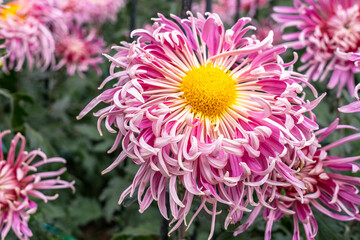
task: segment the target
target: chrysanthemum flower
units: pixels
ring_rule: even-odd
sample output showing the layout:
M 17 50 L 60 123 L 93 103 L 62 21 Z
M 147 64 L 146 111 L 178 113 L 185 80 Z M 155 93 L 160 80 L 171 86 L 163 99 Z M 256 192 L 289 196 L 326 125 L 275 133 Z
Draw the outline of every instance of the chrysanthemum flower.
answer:
M 212 7 L 212 11 L 220 16 L 223 22 L 227 24 L 233 24 L 234 20 L 237 10 L 237 0 L 218 0 L 213 2 Z M 271 0 L 240 0 L 240 6 L 239 13 L 247 12 L 247 15 L 252 16 L 255 14 L 257 9 L 265 7 Z M 202 0 L 198 3 L 193 3 L 192 8 L 193 12 L 199 12 L 204 13 L 206 9 L 206 0 Z
M 51 196 L 45 195 L 41 191 L 45 189 L 52 189 L 71 188 L 74 192 L 74 182 L 68 182 L 60 179 L 59 176 L 66 171 L 66 168 L 62 168 L 56 171 L 40 172 L 41 166 L 51 163 L 65 163 L 65 160 L 61 158 L 47 158 L 45 154 L 39 150 L 35 150 L 28 152 L 24 151 L 26 142 L 24 137 L 18 133 L 12 140 L 6 159 L 6 155 L 2 149 L 2 138 L 11 131 L 0 132 L 0 223 L 0 227 L 1 239 L 4 240 L 11 229 L 19 239 L 24 240 L 28 239 L 33 235 L 28 226 L 28 222 L 31 214 L 35 213 L 37 209 L 37 203 L 33 200 L 37 198 L 46 202 L 57 198 L 58 194 Z
M 52 4 L 47 0 L 15 0 L 6 4 L 6 8 L 0 9 L 0 38 L 5 39 L 5 43 L 0 46 L 6 48 L 8 54 L 3 57 L 4 62 L 3 69 L 6 73 L 10 70 L 20 71 L 26 61 L 29 69 L 31 69 L 35 66 L 40 68 L 45 69 L 49 66 L 54 58 L 54 53 L 55 45 L 53 37 L 49 27 L 50 23 L 55 28 L 61 21 L 53 21 L 61 16 L 61 12 L 54 8 Z
M 74 75 L 76 71 L 80 75 L 78 76 L 84 77 L 83 73 L 87 71 L 91 68 L 95 70 L 99 76 L 101 71 L 98 65 L 103 62 L 102 53 L 106 51 L 105 48 L 105 43 L 102 38 L 98 35 L 96 29 L 90 29 L 89 31 L 85 28 L 72 24 L 68 27 L 68 31 L 63 34 L 58 35 L 56 38 L 56 50 L 55 55 L 60 59 L 58 65 L 57 63 L 56 69 L 66 66 L 69 75 Z
M 272 16 L 276 21 L 282 24 L 283 28 L 295 27 L 300 31 L 291 33 L 284 34 L 283 38 L 291 46 L 295 49 L 301 49 L 305 48 L 306 52 L 301 57 L 301 61 L 304 63 L 299 70 L 306 72 L 310 79 L 315 81 L 319 79 L 322 81 L 330 76 L 328 87 L 331 88 L 338 86 L 338 96 L 340 96 L 343 87 L 346 86 L 351 95 L 354 90 L 354 74 L 359 72 L 359 68 L 354 66 L 354 62 L 350 59 L 345 58 L 337 52 L 348 53 L 358 52 L 360 45 L 360 1 L 356 0 L 319 0 L 315 1 L 295 0 L 294 7 L 275 7 L 273 11 L 278 12 Z
M 268 199 L 270 207 L 264 209 L 263 217 L 267 222 L 265 234 L 265 239 L 271 239 L 271 229 L 274 221 L 279 221 L 284 215 L 290 215 L 293 217 L 294 231 L 293 239 L 300 240 L 300 233 L 299 222 L 303 225 L 307 239 L 315 239 L 318 229 L 318 227 L 312 208 L 332 218 L 342 221 L 356 220 L 360 221 L 359 209 L 360 205 L 360 197 L 358 188 L 360 185 L 360 178 L 348 176 L 337 171 L 347 172 L 351 170 L 354 174 L 360 170 L 360 164 L 356 162 L 360 156 L 348 157 L 329 156 L 327 152 L 331 149 L 349 142 L 360 138 L 360 133 L 354 134 L 322 147 L 319 143 L 337 128 L 354 128 L 350 126 L 344 126 L 338 125 L 338 119 L 328 127 L 317 132 L 319 136 L 315 142 L 311 145 L 301 149 L 295 148 L 288 144 L 288 152 L 282 157 L 274 158 L 275 166 L 274 170 L 270 175 L 271 181 L 263 185 L 261 190 L 265 199 Z M 261 211 L 263 206 L 260 203 L 253 211 L 246 222 L 234 233 L 236 235 L 245 231 L 252 223 Z
M 110 81 L 115 81 L 113 87 L 105 91 L 89 103 L 78 117 L 80 119 L 102 101 L 107 106 L 94 114 L 99 117 L 98 126 L 99 132 L 102 119 L 108 131 L 117 135 L 114 145 L 108 152 L 112 152 L 122 146 L 122 152 L 118 157 L 103 173 L 109 172 L 127 157 L 131 158 L 140 167 L 132 185 L 121 195 L 120 202 L 128 195 L 132 196 L 137 189 L 141 212 L 147 209 L 152 201 L 156 200 L 163 216 L 168 219 L 165 202 L 167 187 L 169 191 L 170 211 L 176 223 L 173 230 L 186 221 L 186 217 L 192 207 L 192 201 L 195 196 L 200 196 L 202 203 L 195 215 L 203 208 L 213 216 L 212 232 L 215 224 L 216 208 L 218 202 L 230 205 L 238 204 L 247 193 L 240 186 L 259 186 L 267 179 L 273 167 L 269 159 L 285 152 L 284 143 L 299 147 L 311 144 L 313 137 L 311 131 L 317 128 L 316 122 L 303 114 L 314 107 L 317 102 L 306 102 L 297 95 L 303 91 L 299 83 L 306 83 L 304 76 L 291 70 L 292 63 L 284 63 L 279 55 L 286 50 L 284 46 L 272 47 L 272 32 L 261 42 L 253 38 L 244 36 L 253 26 L 244 26 L 250 22 L 250 18 L 241 18 L 231 29 L 225 30 L 222 22 L 217 14 L 208 14 L 207 18 L 199 14 L 197 18 L 191 15 L 185 20 L 173 15 L 171 20 L 159 14 L 151 31 L 142 29 L 136 30 L 131 34 L 138 37 L 137 41 L 113 48 L 118 51 L 113 57 L 105 55 L 112 63 L 109 77 L 105 79 L 100 89 Z M 209 210 L 206 203 L 212 204 L 213 208 Z

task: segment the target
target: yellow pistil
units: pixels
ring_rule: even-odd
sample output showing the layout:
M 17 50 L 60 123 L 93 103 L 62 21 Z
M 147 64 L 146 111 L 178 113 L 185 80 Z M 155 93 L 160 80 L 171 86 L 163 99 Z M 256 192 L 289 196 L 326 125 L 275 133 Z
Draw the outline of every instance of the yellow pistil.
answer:
M 12 2 L 11 2 L 4 5 L 8 7 L 6 8 L 4 8 L 0 10 L 0 18 L 6 19 L 7 17 L 12 16 L 16 16 L 17 14 L 17 12 L 20 6 L 19 5 L 16 1 Z
M 213 119 L 224 113 L 229 107 L 235 103 L 237 94 L 236 89 L 236 82 L 231 75 L 231 71 L 225 71 L 211 64 L 207 64 L 200 67 L 191 69 L 183 79 L 180 89 L 183 93 L 182 96 L 188 105 L 192 107 L 192 111 L 197 115 Z

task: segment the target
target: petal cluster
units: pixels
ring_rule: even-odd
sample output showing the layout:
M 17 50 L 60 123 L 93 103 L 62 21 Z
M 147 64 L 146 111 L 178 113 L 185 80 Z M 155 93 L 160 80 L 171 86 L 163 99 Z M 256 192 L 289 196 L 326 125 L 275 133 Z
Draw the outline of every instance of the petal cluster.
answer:
M 360 138 L 360 133 L 351 135 L 325 146 L 321 146 L 320 142 L 336 129 L 343 128 L 352 128 L 354 127 L 338 125 L 338 119 L 328 127 L 317 132 L 317 138 L 312 145 L 298 149 L 291 146 L 287 145 L 288 150 L 286 155 L 274 159 L 276 166 L 270 176 L 268 182 L 263 185 L 261 191 L 265 199 L 269 199 L 269 206 L 264 209 L 263 216 L 267 222 L 265 234 L 265 239 L 271 239 L 271 229 L 274 221 L 278 221 L 285 216 L 292 216 L 294 228 L 293 235 L 293 239 L 300 240 L 300 231 L 299 222 L 303 225 L 307 239 L 314 239 L 318 231 L 318 227 L 312 208 L 336 220 L 345 221 L 356 220 L 360 221 L 359 208 L 360 206 L 359 195 L 360 178 L 348 176 L 338 172 L 346 172 L 350 171 L 354 173 L 358 172 L 360 168 L 360 164 L 356 162 L 360 156 L 346 157 L 330 156 L 327 152 L 331 149 L 346 143 Z M 235 235 L 245 231 L 259 214 L 263 206 L 257 205 L 245 223 L 236 230 Z
M 295 49 L 305 49 L 306 52 L 302 55 L 301 60 L 303 64 L 299 70 L 306 72 L 310 79 L 315 81 L 319 79 L 322 81 L 329 77 L 328 85 L 329 89 L 338 86 L 338 96 L 340 96 L 343 87 L 347 87 L 350 94 L 353 94 L 355 85 L 354 80 L 354 74 L 359 72 L 360 68 L 352 59 L 351 54 L 359 52 L 360 43 L 360 1 L 356 0 L 319 0 L 315 1 L 295 0 L 293 7 L 275 7 L 273 11 L 277 12 L 272 17 L 285 28 L 292 27 L 296 27 L 298 31 L 284 34 L 283 38 L 287 44 Z
M 19 239 L 24 240 L 28 239 L 33 235 L 28 225 L 30 215 L 35 213 L 37 209 L 36 199 L 40 199 L 45 202 L 56 199 L 58 195 L 49 196 L 42 193 L 42 190 L 49 189 L 55 189 L 70 188 L 74 191 L 74 182 L 68 182 L 60 179 L 60 175 L 66 171 L 66 167 L 55 171 L 41 171 L 41 168 L 45 165 L 53 163 L 65 163 L 65 160 L 57 157 L 53 158 L 47 158 L 45 154 L 39 150 L 34 150 L 29 152 L 25 151 L 26 140 L 21 134 L 17 134 L 12 140 L 7 154 L 1 147 L 0 149 L 0 229 L 1 239 L 4 240 L 11 229 Z M 11 131 L 5 131 L 0 133 L 0 146 L 3 146 L 3 137 Z
M 194 207 L 192 203 L 195 198 L 201 199 L 201 204 L 191 220 L 203 209 L 213 216 L 210 238 L 213 232 L 218 203 L 225 204 L 236 210 L 228 212 L 226 225 L 238 218 L 237 210 L 250 211 L 246 206 L 256 204 L 252 194 L 257 194 L 262 204 L 269 205 L 261 192 L 256 191 L 266 182 L 271 181 L 270 176 L 276 165 L 273 159 L 277 156 L 284 156 L 287 152 L 286 144 L 299 148 L 310 146 L 315 138 L 313 131 L 318 128 L 311 111 L 321 98 L 310 103 L 297 95 L 302 93 L 302 84 L 307 84 L 304 76 L 292 71 L 293 62 L 285 63 L 279 55 L 286 50 L 283 46 L 272 47 L 273 36 L 272 32 L 262 41 L 244 35 L 253 28 L 249 24 L 250 18 L 242 18 L 230 29 L 225 30 L 224 25 L 217 14 L 208 14 L 207 19 L 199 13 L 196 18 L 190 14 L 188 18 L 181 19 L 173 15 L 170 20 L 159 14 L 151 30 L 137 29 L 131 34 L 138 39 L 131 43 L 122 42 L 122 46 L 114 47 L 117 52 L 114 56 L 105 55 L 111 61 L 110 76 L 104 80 L 100 88 L 104 87 L 108 82 L 113 82 L 112 87 L 104 91 L 87 105 L 77 118 L 81 118 L 101 102 L 106 105 L 94 114 L 98 118 L 98 130 L 104 120 L 107 131 L 116 134 L 115 142 L 109 152 L 122 148 L 120 155 L 103 173 L 108 173 L 128 157 L 140 167 L 131 186 L 122 193 L 119 203 L 128 195 L 137 194 L 141 212 L 145 211 L 155 199 L 164 218 L 169 219 L 166 203 L 166 191 L 169 191 L 170 212 L 174 223 L 173 231 L 183 223 L 187 224 L 186 217 Z M 208 69 L 216 69 L 233 80 L 236 93 L 235 101 L 219 114 L 210 116 L 198 111 L 187 98 L 196 97 L 185 94 L 183 89 L 184 79 L 196 69 Z M 208 77 L 205 73 L 196 78 Z M 209 104 L 214 103 L 208 97 Z M 194 95 L 204 94 L 205 91 Z

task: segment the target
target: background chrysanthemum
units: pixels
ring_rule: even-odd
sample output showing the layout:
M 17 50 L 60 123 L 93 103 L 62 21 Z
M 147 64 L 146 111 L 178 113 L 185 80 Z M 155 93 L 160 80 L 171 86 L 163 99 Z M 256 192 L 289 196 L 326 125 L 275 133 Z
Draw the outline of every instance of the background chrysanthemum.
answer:
M 56 49 L 55 54 L 59 61 L 55 69 L 59 69 L 64 66 L 65 66 L 69 75 L 74 75 L 76 71 L 80 75 L 78 76 L 84 77 L 84 72 L 88 71 L 90 67 L 95 70 L 98 75 L 100 75 L 101 71 L 98 65 L 103 62 L 102 53 L 108 52 L 105 48 L 105 43 L 101 36 L 97 35 L 97 30 L 92 28 L 88 31 L 86 28 L 79 26 L 75 24 L 70 24 L 67 31 L 56 35 Z
M 315 81 L 319 79 L 322 81 L 329 77 L 328 85 L 329 89 L 338 86 L 338 96 L 340 96 L 343 87 L 347 87 L 350 94 L 353 94 L 355 85 L 354 80 L 354 74 L 359 72 L 359 68 L 355 66 L 353 61 L 344 57 L 337 52 L 339 51 L 345 53 L 358 52 L 360 45 L 360 2 L 357 0 L 323 0 L 313 1 L 295 0 L 292 7 L 275 7 L 273 18 L 282 25 L 284 29 L 290 27 L 296 27 L 297 31 L 290 33 L 285 33 L 283 39 L 289 43 L 286 44 L 297 50 L 304 49 L 307 51 L 300 57 L 303 64 L 299 70 L 306 72 L 310 79 Z
M 319 143 L 323 140 L 336 129 L 343 128 L 352 128 L 354 127 L 338 125 L 338 119 L 328 127 L 317 132 L 318 138 L 312 145 L 299 149 L 289 145 L 287 153 L 282 157 L 278 157 L 274 159 L 275 167 L 269 178 L 272 182 L 265 183 L 262 187 L 262 194 L 264 194 L 264 199 L 269 199 L 269 207 L 264 209 L 263 217 L 267 222 L 265 233 L 265 239 L 271 239 L 272 226 L 274 221 L 278 221 L 283 217 L 288 215 L 292 216 L 294 228 L 293 239 L 300 240 L 300 230 L 299 223 L 302 223 L 306 235 L 306 239 L 314 239 L 318 231 L 318 225 L 313 213 L 314 209 L 336 220 L 345 221 L 356 220 L 360 221 L 359 208 L 360 204 L 359 195 L 360 178 L 347 175 L 350 170 L 353 174 L 359 171 L 360 164 L 355 161 L 360 160 L 360 156 L 346 157 L 331 156 L 327 153 L 331 149 L 360 138 L 359 133 L 348 136 L 322 147 Z M 246 222 L 242 224 L 234 234 L 238 234 L 244 232 L 252 223 L 259 214 L 263 206 L 260 203 L 253 211 Z
M 242 18 L 230 29 L 226 30 L 217 14 L 194 17 L 190 14 L 189 19 L 181 19 L 173 15 L 171 20 L 159 14 L 151 32 L 141 29 L 133 31 L 133 36 L 138 36 L 137 41 L 113 48 L 118 51 L 113 57 L 107 56 L 112 62 L 109 78 L 105 79 L 101 87 L 110 81 L 115 81 L 115 85 L 98 96 L 80 113 L 79 118 L 83 117 L 102 101 L 108 105 L 94 114 L 98 117 L 98 129 L 103 119 L 108 132 L 117 133 L 116 141 L 109 152 L 113 152 L 122 144 L 122 152 L 118 157 L 103 173 L 109 172 L 127 157 L 140 166 L 132 185 L 121 195 L 120 202 L 128 195 L 133 195 L 136 190 L 142 213 L 155 199 L 164 218 L 168 218 L 165 202 L 167 187 L 169 191 L 170 210 L 175 222 L 174 230 L 182 224 L 192 207 L 192 201 L 195 196 L 200 196 L 202 203 L 195 215 L 203 208 L 207 209 L 206 203 L 212 204 L 212 209 L 207 211 L 213 216 L 212 233 L 217 212 L 216 207 L 218 202 L 230 205 L 239 205 L 247 193 L 243 188 L 262 185 L 267 179 L 273 167 L 269 159 L 285 152 L 284 143 L 299 147 L 310 145 L 314 138 L 311 130 L 318 128 L 310 111 L 320 99 L 313 102 L 306 102 L 298 96 L 302 91 L 301 83 L 306 83 L 304 76 L 288 69 L 293 63 L 284 63 L 279 55 L 286 50 L 284 46 L 272 47 L 272 31 L 263 42 L 243 35 L 254 27 L 245 25 L 250 22 L 250 18 Z M 310 118 L 304 116 L 308 111 Z
M 66 171 L 66 167 L 55 171 L 41 171 L 42 166 L 52 163 L 65 163 L 65 160 L 61 158 L 47 158 L 45 154 L 39 150 L 34 150 L 29 152 L 25 151 L 26 140 L 21 134 L 17 134 L 13 139 L 7 153 L 3 152 L 3 137 L 11 131 L 0 132 L 0 224 L 1 239 L 5 239 L 11 228 L 18 238 L 24 240 L 28 239 L 32 236 L 32 232 L 28 225 L 30 215 L 35 213 L 37 209 L 37 205 L 34 199 L 40 199 L 46 202 L 57 198 L 57 194 L 51 196 L 43 194 L 41 190 L 50 189 L 55 189 L 70 188 L 75 191 L 73 182 L 68 182 L 60 179 L 59 176 Z
M 6 73 L 10 70 L 21 71 L 26 61 L 27 68 L 31 69 L 35 66 L 44 70 L 48 68 L 54 59 L 54 55 L 55 45 L 53 36 L 49 27 L 55 29 L 64 27 L 61 18 L 61 12 L 53 6 L 51 2 L 47 0 L 15 0 L 6 4 L 6 8 L 0 9 L 0 38 L 5 39 L 5 42 L 0 47 L 6 48 L 7 54 L 2 58 L 4 62 L 3 69 Z

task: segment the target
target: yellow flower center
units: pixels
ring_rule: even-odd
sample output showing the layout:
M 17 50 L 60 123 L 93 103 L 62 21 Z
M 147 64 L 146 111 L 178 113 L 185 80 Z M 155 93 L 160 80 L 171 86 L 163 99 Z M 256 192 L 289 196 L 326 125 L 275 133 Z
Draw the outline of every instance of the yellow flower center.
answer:
M 186 103 L 192 107 L 193 111 L 196 115 L 198 114 L 202 117 L 206 117 L 213 118 L 219 116 L 225 112 L 231 105 L 235 103 L 237 94 L 236 89 L 236 82 L 230 75 L 232 71 L 225 71 L 218 67 L 211 64 L 207 64 L 200 67 L 191 69 L 183 79 L 180 89 L 183 93 L 182 97 L 185 99 Z
M 4 19 L 10 16 L 16 16 L 17 14 L 17 12 L 20 6 L 19 5 L 16 1 L 12 2 L 11 2 L 4 5 L 8 7 L 6 8 L 4 8 L 0 10 L 0 18 L 2 18 Z

